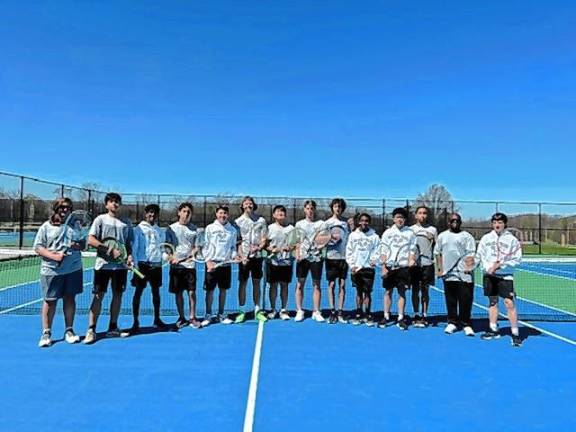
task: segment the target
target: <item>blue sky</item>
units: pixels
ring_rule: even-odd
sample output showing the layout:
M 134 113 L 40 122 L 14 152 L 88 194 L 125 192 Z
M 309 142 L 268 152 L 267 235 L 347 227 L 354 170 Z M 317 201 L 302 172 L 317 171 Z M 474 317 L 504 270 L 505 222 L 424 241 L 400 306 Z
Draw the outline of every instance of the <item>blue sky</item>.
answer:
M 575 150 L 576 115 L 576 3 L 572 1 L 301 1 L 134 1 L 1 2 L 3 23 L 0 29 L 0 170 L 78 184 L 90 181 L 127 192 L 246 193 L 257 195 L 329 195 L 389 197 L 415 196 L 433 183 L 443 183 L 457 199 L 549 200 L 576 201 Z

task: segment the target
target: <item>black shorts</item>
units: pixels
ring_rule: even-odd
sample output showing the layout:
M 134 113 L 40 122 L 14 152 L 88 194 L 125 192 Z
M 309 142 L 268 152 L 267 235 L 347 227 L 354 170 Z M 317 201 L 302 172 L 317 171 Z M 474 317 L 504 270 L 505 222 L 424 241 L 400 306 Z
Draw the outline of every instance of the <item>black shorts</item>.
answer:
M 325 264 L 326 278 L 329 282 L 334 281 L 337 279 L 344 280 L 347 278 L 348 270 L 348 265 L 344 259 L 326 259 Z
M 269 264 L 267 266 L 267 282 L 271 284 L 276 283 L 292 283 L 293 265 L 283 265 L 281 266 Z
M 368 293 L 372 292 L 375 276 L 375 270 L 371 268 L 362 268 L 355 272 L 357 273 L 352 273 L 351 278 L 359 294 L 360 293 Z
M 435 274 L 434 265 L 430 265 L 421 267 L 415 266 L 410 269 L 411 277 L 411 284 L 413 289 L 425 289 L 429 286 L 435 284 Z
M 387 276 L 382 278 L 383 280 L 383 288 L 390 290 L 396 287 L 401 292 L 408 290 L 410 287 L 410 269 L 407 267 L 402 267 L 394 270 L 389 270 Z
M 297 262 L 296 269 L 296 274 L 298 279 L 306 279 L 310 271 L 313 281 L 320 281 L 322 277 L 322 272 L 323 262 L 321 261 L 315 262 L 311 262 L 305 259 L 304 260 Z
M 251 275 L 253 279 L 261 279 L 263 276 L 263 272 L 262 268 L 263 260 L 262 258 L 250 258 L 245 265 L 242 261 L 239 265 L 239 272 L 238 277 L 239 281 L 247 281 Z
M 204 289 L 207 291 L 212 291 L 218 286 L 217 288 L 226 290 L 230 288 L 231 284 L 231 268 L 230 264 L 225 266 L 222 266 L 215 269 L 211 272 L 208 272 L 205 268 L 205 276 Z
M 192 268 L 178 267 L 171 267 L 169 275 L 169 293 L 177 293 L 187 291 L 195 291 L 197 278 L 196 273 L 196 269 Z
M 513 280 L 507 280 L 497 276 L 484 274 L 483 281 L 484 295 L 490 297 L 496 297 L 498 296 L 502 298 L 514 299 L 514 293 Z
M 122 293 L 126 290 L 127 278 L 128 269 L 101 269 L 94 271 L 94 275 L 93 294 L 106 293 L 109 282 L 110 282 L 114 293 Z
M 158 288 L 162 286 L 162 267 L 158 265 L 153 265 L 149 263 L 143 262 L 138 263 L 138 269 L 145 277 L 142 279 L 133 274 L 132 281 L 132 286 L 144 289 L 148 283 L 154 288 Z

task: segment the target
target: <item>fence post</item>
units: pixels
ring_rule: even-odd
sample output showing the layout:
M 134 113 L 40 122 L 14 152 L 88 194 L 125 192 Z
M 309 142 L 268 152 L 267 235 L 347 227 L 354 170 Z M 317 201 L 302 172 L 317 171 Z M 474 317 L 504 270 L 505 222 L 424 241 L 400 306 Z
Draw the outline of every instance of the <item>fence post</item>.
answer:
M 88 199 L 87 206 L 86 208 L 89 213 L 93 214 L 92 202 L 91 193 L 92 192 L 89 188 L 88 190 Z
M 542 205 L 540 202 L 538 205 L 539 210 L 538 223 L 538 253 L 542 255 Z
M 205 228 L 207 225 L 207 198 L 208 197 L 204 196 L 203 214 L 203 224 Z
M 19 226 L 19 249 L 23 249 L 24 237 L 24 220 L 25 214 L 24 191 L 24 178 L 22 175 L 20 178 L 20 203 Z

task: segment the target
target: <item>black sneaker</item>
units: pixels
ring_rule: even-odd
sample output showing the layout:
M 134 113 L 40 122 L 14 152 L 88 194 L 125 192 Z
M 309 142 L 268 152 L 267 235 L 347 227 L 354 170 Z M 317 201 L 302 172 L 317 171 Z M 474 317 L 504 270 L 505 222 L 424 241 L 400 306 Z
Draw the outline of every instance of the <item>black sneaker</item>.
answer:
M 376 323 L 373 316 L 370 314 L 369 313 L 366 317 L 365 322 L 366 326 L 371 327 L 373 327 Z
M 362 315 L 359 313 L 357 313 L 350 321 L 351 324 L 354 325 L 360 325 L 362 322 Z
M 159 318 L 155 319 L 154 318 L 153 326 L 157 328 L 162 329 L 166 327 L 166 324 Z
M 427 322 L 427 317 L 425 317 L 423 316 L 420 320 L 421 325 L 424 329 L 425 328 L 429 326 L 428 320 Z
M 384 328 L 388 326 L 390 320 L 385 317 L 383 317 L 378 323 L 378 327 L 380 328 Z
M 404 317 L 402 320 L 398 320 L 397 324 L 396 324 L 398 328 L 402 330 L 402 331 L 406 331 L 408 328 L 408 324 L 406 319 Z
M 481 335 L 481 339 L 485 340 L 489 340 L 496 339 L 500 338 L 500 334 L 499 330 L 494 331 L 490 329 L 488 329 L 485 333 Z
M 337 314 L 337 321 L 342 324 L 347 324 L 348 322 L 348 321 L 345 317 L 342 310 L 339 310 Z
M 338 320 L 336 312 L 333 309 L 330 314 L 328 319 L 328 323 L 330 324 L 334 324 L 338 322 Z
M 180 317 L 175 324 L 176 328 L 179 329 L 180 329 L 184 327 L 189 325 L 189 324 L 188 320 L 184 319 L 185 318 Z
M 513 347 L 521 347 L 522 345 L 522 340 L 520 336 L 512 334 L 512 338 L 511 342 Z

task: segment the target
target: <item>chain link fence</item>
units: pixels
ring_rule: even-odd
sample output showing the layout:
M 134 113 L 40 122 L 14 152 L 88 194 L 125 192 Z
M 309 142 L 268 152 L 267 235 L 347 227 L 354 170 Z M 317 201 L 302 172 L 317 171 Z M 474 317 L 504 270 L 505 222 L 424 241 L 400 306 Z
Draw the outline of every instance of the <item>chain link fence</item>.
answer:
M 426 203 L 431 213 L 430 221 L 441 231 L 447 229 L 449 213 L 456 211 L 462 215 L 464 228 L 477 239 L 490 230 L 490 217 L 497 210 L 508 215 L 509 225 L 522 232 L 525 254 L 576 255 L 576 203 L 485 201 L 464 201 L 440 202 L 435 204 Z M 75 209 L 85 209 L 96 215 L 104 211 L 105 191 L 47 181 L 29 177 L 0 172 L 0 248 L 29 248 L 40 225 L 50 217 L 53 199 L 63 197 L 71 197 Z M 177 219 L 177 206 L 184 201 L 192 203 L 194 208 L 192 222 L 199 226 L 205 226 L 213 221 L 215 208 L 222 203 L 229 206 L 231 219 L 240 216 L 240 196 L 167 194 L 145 194 L 121 193 L 123 200 L 121 216 L 136 223 L 142 218 L 146 204 L 155 203 L 161 207 L 160 224 L 165 227 Z M 410 213 L 409 223 L 413 223 L 415 210 L 422 202 L 415 199 L 345 198 L 347 203 L 346 215 L 351 216 L 363 212 L 371 214 L 373 227 L 380 233 L 393 223 L 391 213 L 394 208 L 405 207 Z M 328 218 L 330 213 L 329 206 L 331 198 L 285 197 L 255 196 L 259 213 L 270 221 L 274 205 L 284 205 L 287 210 L 287 219 L 291 223 L 303 218 L 303 203 L 308 199 L 316 200 L 319 218 Z

